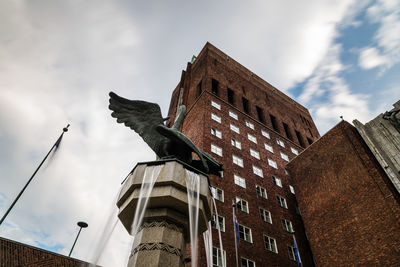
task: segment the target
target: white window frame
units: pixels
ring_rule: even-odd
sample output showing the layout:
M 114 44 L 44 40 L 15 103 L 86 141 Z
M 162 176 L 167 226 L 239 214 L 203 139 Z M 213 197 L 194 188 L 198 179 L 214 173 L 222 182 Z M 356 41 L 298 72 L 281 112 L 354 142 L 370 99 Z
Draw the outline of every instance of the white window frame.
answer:
M 240 134 L 240 128 L 233 124 L 230 124 L 230 130 L 231 130 L 236 133 L 239 134 Z
M 212 226 L 214 229 L 218 229 L 217 225 L 218 226 L 219 226 L 221 232 L 225 232 L 225 218 L 222 216 L 218 214 L 218 225 L 216 221 L 217 215 L 215 214 L 213 214 L 211 221 Z
M 264 146 L 266 150 L 272 153 L 274 153 L 273 148 L 272 146 L 266 143 L 264 143 Z
M 246 120 L 245 123 L 245 125 L 249 128 L 253 130 L 255 129 L 254 126 L 254 124 Z
M 274 184 L 280 187 L 282 187 L 282 180 L 279 178 L 273 175 L 272 177 L 273 181 Z
M 245 200 L 241 198 L 237 197 L 236 198 L 236 202 L 235 200 L 236 206 L 237 208 L 243 212 L 248 213 L 249 213 L 249 209 L 248 202 Z
M 215 136 L 220 139 L 222 138 L 222 132 L 217 129 L 213 127 L 211 127 L 211 133 L 214 137 Z
M 293 233 L 294 231 L 293 226 L 291 221 L 285 219 L 281 219 L 282 226 L 284 230 L 290 233 Z
M 212 257 L 212 261 L 213 267 L 219 267 L 226 266 L 226 252 L 225 250 L 221 251 L 220 248 L 214 247 L 213 245 Z M 214 260 L 215 258 L 216 262 Z
M 237 120 L 238 120 L 238 115 L 235 113 L 231 111 L 229 111 L 229 116 L 234 119 Z
M 254 143 L 257 144 L 257 140 L 255 136 L 248 133 L 247 137 L 248 135 L 248 140 L 249 140 Z
M 233 138 L 231 138 L 231 142 L 232 146 L 237 147 L 235 148 L 241 149 L 241 142 Z
M 233 163 L 243 168 L 243 159 L 235 155 L 232 155 L 232 157 Z
M 211 186 L 211 193 L 213 198 L 219 201 L 224 202 L 224 191 L 221 189 L 214 186 Z
M 243 188 L 246 188 L 246 180 L 242 177 L 236 174 L 234 174 L 234 183 L 239 186 Z
M 289 160 L 289 159 L 288 155 L 284 153 L 281 151 L 280 152 L 281 158 L 288 162 Z
M 292 261 L 296 261 L 296 259 L 295 248 L 289 245 L 288 244 L 289 259 L 294 260 Z
M 291 148 L 291 152 L 296 155 L 300 154 L 299 153 L 298 150 L 292 147 Z
M 259 152 L 251 148 L 250 149 L 250 155 L 255 158 L 259 160 L 260 160 L 260 156 Z
M 295 194 L 295 191 L 293 186 L 291 185 L 289 185 L 290 192 L 293 194 Z
M 276 140 L 277 144 L 281 146 L 281 147 L 285 147 L 285 145 L 283 141 L 278 138 L 276 138 Z
M 264 244 L 265 249 L 267 250 L 278 254 L 277 244 L 276 243 L 276 239 L 271 237 L 264 234 L 263 236 Z M 268 242 L 267 244 L 266 240 L 267 238 Z
M 262 136 L 267 137 L 265 138 L 270 139 L 270 134 L 267 132 L 263 130 L 261 130 L 261 132 Z
M 260 216 L 263 221 L 268 223 L 272 224 L 272 221 L 271 212 L 263 208 L 259 208 L 260 212 Z
M 252 243 L 252 233 L 251 228 L 245 226 L 239 223 L 239 237 L 240 239 L 250 243 Z
M 286 209 L 288 209 L 286 199 L 283 197 L 279 195 L 277 195 L 277 197 L 278 205 Z
M 257 195 L 261 197 L 266 199 L 268 198 L 266 189 L 265 188 L 260 186 L 261 185 L 256 184 L 255 187 L 256 187 L 256 191 Z
M 219 110 L 221 110 L 221 105 L 218 103 L 212 100 L 211 101 L 211 105 Z
M 213 113 L 211 113 L 211 119 L 219 123 L 221 123 L 221 117 Z
M 269 166 L 274 167 L 272 168 L 278 169 L 276 161 L 273 160 L 269 158 L 267 159 L 268 161 Z
M 222 157 L 222 148 L 216 145 L 211 143 L 211 152 L 212 152 L 217 155 Z
M 241 257 L 241 259 L 240 266 L 243 267 L 256 267 L 256 266 L 255 262 L 246 258 Z
M 263 173 L 262 169 L 258 167 L 253 165 L 252 167 L 253 171 L 254 174 L 258 176 L 263 178 Z

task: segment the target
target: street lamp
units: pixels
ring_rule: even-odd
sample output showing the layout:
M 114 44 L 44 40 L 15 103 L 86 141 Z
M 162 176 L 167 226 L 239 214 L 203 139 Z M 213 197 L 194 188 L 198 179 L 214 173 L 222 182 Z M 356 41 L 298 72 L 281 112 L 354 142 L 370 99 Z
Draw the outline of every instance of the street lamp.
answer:
M 75 245 L 82 229 L 83 228 L 87 228 L 88 226 L 89 225 L 85 222 L 81 222 L 83 221 L 77 223 L 77 224 L 80 228 L 76 238 L 70 251 L 68 256 L 70 257 L 74 248 Z

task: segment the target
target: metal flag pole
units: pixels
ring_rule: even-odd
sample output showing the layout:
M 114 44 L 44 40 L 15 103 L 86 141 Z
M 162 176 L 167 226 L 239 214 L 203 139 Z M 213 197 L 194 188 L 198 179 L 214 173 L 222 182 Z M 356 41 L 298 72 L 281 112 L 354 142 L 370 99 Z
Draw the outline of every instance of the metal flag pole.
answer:
M 234 235 L 235 245 L 236 261 L 236 267 L 240 266 L 237 264 L 239 264 L 238 259 L 238 254 L 237 237 L 238 233 L 235 231 L 237 231 L 236 228 L 236 217 L 235 210 L 236 204 L 235 200 L 232 201 L 233 213 L 233 219 Z
M 87 226 L 89 225 L 85 222 L 78 222 L 77 224 L 80 228 L 78 232 L 77 236 L 69 253 L 68 257 L 70 257 L 77 241 L 79 236 L 82 229 L 83 228 L 89 227 Z
M 0 225 L 1 225 L 14 206 L 21 196 L 36 174 L 42 165 L 55 147 L 59 145 L 64 133 L 68 131 L 68 127 L 71 125 L 69 123 L 67 126 L 63 128 L 63 132 L 51 148 L 45 157 L 34 172 L 28 181 L 18 195 L 9 208 L 1 219 L 0 221 Z

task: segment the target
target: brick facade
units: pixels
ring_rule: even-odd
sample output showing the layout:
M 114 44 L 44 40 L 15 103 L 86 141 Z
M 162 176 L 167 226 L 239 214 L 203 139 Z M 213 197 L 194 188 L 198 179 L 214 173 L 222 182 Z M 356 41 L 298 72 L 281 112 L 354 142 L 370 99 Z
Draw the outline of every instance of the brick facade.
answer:
M 312 266 L 312 258 L 305 235 L 301 218 L 296 211 L 296 202 L 295 195 L 291 193 L 289 187 L 292 183 L 291 177 L 286 174 L 284 167 L 287 161 L 282 158 L 281 152 L 291 159 L 296 156 L 292 150 L 300 152 L 306 147 L 319 138 L 319 134 L 307 109 L 294 101 L 213 46 L 207 43 L 193 63 L 189 63 L 186 70 L 182 72 L 181 80 L 172 95 L 169 113 L 170 119 L 167 123 L 168 127 L 173 124 L 178 104 L 184 104 L 187 108 L 187 115 L 181 130 L 203 149 L 224 165 L 223 177 L 210 176 L 211 185 L 224 191 L 224 201 L 216 201 L 219 213 L 225 219 L 225 230 L 222 234 L 227 266 L 235 266 L 235 254 L 232 215 L 232 202 L 237 196 L 248 202 L 249 213 L 237 210 L 237 217 L 240 224 L 251 229 L 252 242 L 240 240 L 239 249 L 239 257 L 253 261 L 258 266 L 297 266 L 296 262 L 289 258 L 288 246 L 293 246 L 293 235 L 283 229 L 281 220 L 285 219 L 291 222 L 295 231 L 303 266 Z M 277 247 L 277 253 L 266 250 L 263 235 L 275 238 Z M 273 223 L 264 222 L 260 216 L 260 207 L 270 212 Z M 200 246 L 199 266 L 206 266 L 206 261 L 203 241 Z M 258 196 L 256 192 L 256 184 L 266 189 L 267 199 Z M 245 188 L 234 183 L 234 174 L 245 179 Z M 286 199 L 288 209 L 278 205 L 277 195 Z M 233 155 L 240 157 L 243 161 L 243 168 L 233 163 Z M 222 150 L 222 157 L 210 150 L 213 144 Z M 281 179 L 282 187 L 275 185 L 273 181 L 273 175 Z M 263 178 L 253 173 L 253 165 L 262 171 Z M 234 147 L 231 143 L 232 138 L 241 143 L 241 149 Z M 217 232 L 213 229 L 213 245 L 218 244 Z M 221 138 L 211 134 L 212 128 L 221 132 Z M 250 155 L 250 148 L 259 154 L 259 159 Z M 278 168 L 271 167 L 268 163 L 268 159 L 275 161 Z M 239 128 L 240 133 L 236 133 L 230 128 L 231 124 Z M 248 133 L 256 138 L 257 144 L 249 140 Z M 265 143 L 273 148 L 273 153 L 265 149 Z M 212 119 L 212 113 L 220 118 L 221 122 Z M 237 114 L 237 119 L 230 116 L 229 111 Z M 278 145 L 277 138 L 283 143 L 284 147 Z M 246 127 L 246 122 L 255 128 Z M 262 132 L 267 133 L 269 137 L 263 136 Z M 212 101 L 218 106 L 213 106 Z M 274 123 L 271 118 L 276 118 Z
M 286 166 L 293 178 L 297 199 L 314 257 L 317 266 L 399 266 L 400 260 L 400 196 L 355 128 L 347 122 L 342 121 Z
M 0 267 L 86 267 L 90 265 L 85 262 L 79 260 L 55 253 L 24 244 L 3 238 L 0 237 Z

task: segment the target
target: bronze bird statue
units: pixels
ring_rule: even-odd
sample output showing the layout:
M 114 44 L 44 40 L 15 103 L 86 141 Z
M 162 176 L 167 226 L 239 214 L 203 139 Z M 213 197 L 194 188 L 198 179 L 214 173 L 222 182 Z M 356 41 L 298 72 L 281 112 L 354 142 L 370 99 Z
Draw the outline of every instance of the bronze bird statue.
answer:
M 139 134 L 160 159 L 171 158 L 176 158 L 201 171 L 207 174 L 212 174 L 220 176 L 220 172 L 223 166 L 216 161 L 212 156 L 198 148 L 189 138 L 179 131 L 186 114 L 186 108 L 183 104 L 179 107 L 177 116 L 171 128 L 166 127 L 163 122 L 169 118 L 163 119 L 159 105 L 155 103 L 137 100 L 129 100 L 119 96 L 113 92 L 109 92 L 109 109 L 112 110 L 111 116 L 117 119 L 117 123 L 123 123 Z M 196 153 L 200 160 L 196 160 L 192 158 L 192 152 Z

